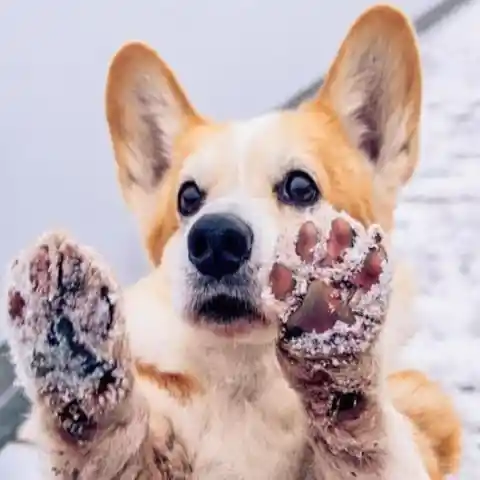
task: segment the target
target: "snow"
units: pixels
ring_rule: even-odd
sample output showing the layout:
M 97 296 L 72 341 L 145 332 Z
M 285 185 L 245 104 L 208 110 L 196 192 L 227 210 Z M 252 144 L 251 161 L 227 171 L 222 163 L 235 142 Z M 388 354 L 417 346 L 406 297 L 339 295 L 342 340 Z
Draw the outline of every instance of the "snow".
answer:
M 451 392 L 463 420 L 465 429 L 464 442 L 465 453 L 459 478 L 467 480 L 475 478 L 480 470 L 480 367 L 477 354 L 480 350 L 480 259 L 477 245 L 480 228 L 480 33 L 478 26 L 480 3 L 475 3 L 447 20 L 421 39 L 421 46 L 424 68 L 424 108 L 422 154 L 419 168 L 412 182 L 405 190 L 397 215 L 397 232 L 394 244 L 409 260 L 416 270 L 419 294 L 415 311 L 420 330 L 405 352 L 405 363 L 427 371 Z

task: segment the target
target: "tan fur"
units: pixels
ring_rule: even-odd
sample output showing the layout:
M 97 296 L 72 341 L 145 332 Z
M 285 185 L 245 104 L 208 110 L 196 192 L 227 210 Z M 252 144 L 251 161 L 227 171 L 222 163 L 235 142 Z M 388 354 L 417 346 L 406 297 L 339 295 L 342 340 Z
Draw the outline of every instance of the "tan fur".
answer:
M 428 379 L 423 373 L 413 370 L 406 370 L 391 374 L 388 380 L 393 402 L 397 409 L 409 418 L 417 429 L 417 440 L 422 450 L 423 455 L 430 469 L 429 471 L 432 478 L 442 478 L 440 474 L 457 471 L 459 467 L 461 446 L 461 432 L 459 428 L 460 420 L 453 407 L 451 399 L 441 390 L 440 386 Z M 433 473 L 438 471 L 437 476 Z
M 173 300 L 180 296 L 177 276 L 182 266 L 175 262 L 189 223 L 178 219 L 175 202 L 180 181 L 195 177 L 209 193 L 205 209 L 233 208 L 248 216 L 259 237 L 258 257 L 264 254 L 276 232 L 298 219 L 297 213 L 277 205 L 271 187 L 291 167 L 301 167 L 310 172 L 320 186 L 325 201 L 367 225 L 376 222 L 391 232 L 398 191 L 411 176 L 417 163 L 421 88 L 419 57 L 411 26 L 400 11 L 381 5 L 369 10 L 354 23 L 316 98 L 294 111 L 277 112 L 251 121 L 218 124 L 199 115 L 190 104 L 169 67 L 147 46 L 137 43 L 124 46 L 114 59 L 108 77 L 106 108 L 122 193 L 138 220 L 155 271 L 126 291 L 128 332 L 136 364 L 137 383 L 150 411 L 150 429 L 155 436 L 157 423 L 167 418 L 192 463 L 193 477 L 201 480 L 238 479 L 343 479 L 350 475 L 328 451 L 312 453 L 308 445 L 306 416 L 299 399 L 283 377 L 274 354 L 275 325 L 255 329 L 231 339 L 182 319 Z M 460 424 L 446 395 L 418 371 L 403 371 L 388 376 L 392 352 L 400 341 L 408 286 L 399 267 L 390 311 L 377 358 L 383 376 L 377 393 L 380 434 L 386 438 L 386 470 L 363 471 L 356 478 L 398 480 L 427 478 L 440 479 L 458 467 Z M 377 108 L 376 127 L 382 128 L 379 154 L 364 138 L 366 127 L 357 111 L 364 105 Z M 365 424 L 366 441 L 372 442 Z M 125 454 L 119 446 L 118 455 Z

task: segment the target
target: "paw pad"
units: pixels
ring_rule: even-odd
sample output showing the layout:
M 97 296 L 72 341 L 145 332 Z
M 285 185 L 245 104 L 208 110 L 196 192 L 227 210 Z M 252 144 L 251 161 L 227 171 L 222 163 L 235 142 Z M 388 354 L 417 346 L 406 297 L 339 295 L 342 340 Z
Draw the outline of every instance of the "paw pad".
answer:
M 90 252 L 61 235 L 52 234 L 44 237 L 34 247 L 20 255 L 12 265 L 10 272 L 7 306 L 7 316 L 10 333 L 10 345 L 19 376 L 29 395 L 36 399 L 44 399 L 65 432 L 78 439 L 89 431 L 101 415 L 122 400 L 130 389 L 129 359 L 125 347 L 123 314 L 118 302 L 118 287 L 108 272 Z
M 301 225 L 296 239 L 281 238 L 279 243 L 278 258 L 270 272 L 270 293 L 264 297 L 270 299 L 281 320 L 280 344 L 289 351 L 300 355 L 332 357 L 357 354 L 369 348 L 377 337 L 387 311 L 391 274 L 381 231 L 377 226 L 365 228 L 347 216 L 332 212 L 327 221 L 320 226 L 313 220 L 309 220 Z

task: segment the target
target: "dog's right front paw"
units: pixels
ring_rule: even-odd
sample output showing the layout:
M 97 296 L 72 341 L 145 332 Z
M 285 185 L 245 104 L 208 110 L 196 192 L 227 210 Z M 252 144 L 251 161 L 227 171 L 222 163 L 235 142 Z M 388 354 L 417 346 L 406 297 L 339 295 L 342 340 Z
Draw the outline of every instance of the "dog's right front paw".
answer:
M 124 329 L 123 311 L 119 302 L 119 289 L 114 280 L 89 252 L 64 236 L 56 233 L 44 236 L 35 246 L 23 253 L 14 262 L 9 272 L 7 307 L 7 316 L 10 333 L 10 346 L 20 380 L 33 402 L 41 402 L 52 416 L 58 428 L 75 441 L 88 440 L 95 431 L 97 424 L 123 400 L 131 390 L 132 378 Z

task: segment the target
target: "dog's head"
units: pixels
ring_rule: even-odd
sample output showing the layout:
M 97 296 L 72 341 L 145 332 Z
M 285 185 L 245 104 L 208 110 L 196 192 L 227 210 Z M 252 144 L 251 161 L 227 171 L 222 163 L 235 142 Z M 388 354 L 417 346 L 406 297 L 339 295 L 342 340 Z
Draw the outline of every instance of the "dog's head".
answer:
M 279 230 L 307 208 L 318 208 L 327 203 L 346 212 L 364 224 L 378 222 L 388 231 L 392 226 L 393 213 L 399 189 L 410 177 L 417 163 L 419 118 L 421 103 L 421 77 L 418 51 L 411 26 L 401 13 L 389 7 L 375 7 L 362 15 L 351 28 L 318 94 L 294 110 L 277 112 L 244 122 L 217 123 L 202 116 L 194 109 L 169 68 L 149 47 L 139 43 L 128 44 L 117 53 L 110 68 L 107 90 L 107 115 L 123 194 L 139 221 L 149 256 L 155 265 L 162 263 L 172 274 L 171 287 L 189 319 L 223 334 L 256 330 L 268 323 L 262 313 L 258 275 L 260 266 L 271 258 Z

